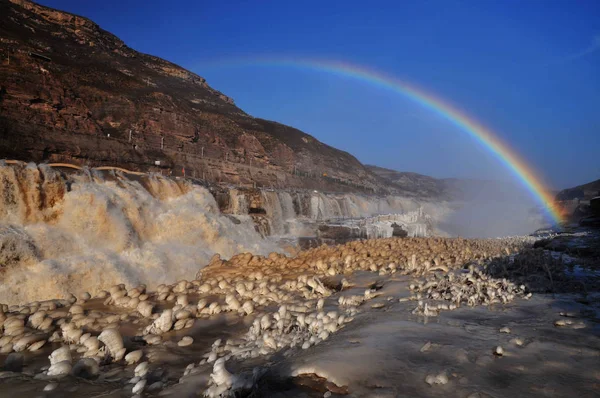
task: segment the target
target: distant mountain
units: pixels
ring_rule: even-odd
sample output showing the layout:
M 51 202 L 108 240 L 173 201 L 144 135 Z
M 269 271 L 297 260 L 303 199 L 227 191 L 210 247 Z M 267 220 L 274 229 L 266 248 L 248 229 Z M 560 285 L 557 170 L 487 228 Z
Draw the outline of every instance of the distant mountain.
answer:
M 571 188 L 565 189 L 559 192 L 556 196 L 556 201 L 565 201 L 577 199 L 584 200 L 589 200 L 594 197 L 600 196 L 600 179 L 598 180 Z
M 367 169 L 385 180 L 395 188 L 402 192 L 421 197 L 449 198 L 451 194 L 445 181 L 428 176 L 412 172 L 403 172 L 371 165 L 364 165 Z
M 502 181 L 473 179 L 464 179 L 452 178 L 438 179 L 433 177 L 412 172 L 402 172 L 371 165 L 364 166 L 370 171 L 385 180 L 394 188 L 415 196 L 434 198 L 445 200 L 463 201 L 482 200 L 491 200 L 503 202 L 508 202 L 521 199 L 527 195 L 519 186 L 514 183 Z

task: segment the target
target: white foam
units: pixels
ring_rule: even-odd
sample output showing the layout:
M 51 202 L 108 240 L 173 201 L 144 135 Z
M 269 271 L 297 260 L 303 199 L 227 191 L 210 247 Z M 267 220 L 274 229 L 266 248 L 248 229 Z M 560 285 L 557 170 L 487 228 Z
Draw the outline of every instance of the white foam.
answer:
M 24 170 L 16 172 L 9 167 L 1 167 L 0 172 L 10 184 L 4 186 L 0 203 L 0 235 L 1 259 L 5 265 L 0 286 L 0 302 L 17 303 L 76 295 L 86 291 L 93 293 L 117 283 L 124 283 L 131 286 L 144 283 L 150 286 L 193 278 L 198 270 L 205 265 L 213 254 L 218 253 L 227 258 L 239 252 L 267 253 L 276 250 L 275 246 L 259 236 L 249 216 L 239 216 L 239 225 L 221 214 L 212 195 L 203 187 L 186 185 L 160 177 L 149 178 L 145 185 L 119 177 L 104 181 L 97 178 L 79 178 L 70 192 L 56 194 L 51 207 L 43 207 L 39 197 L 50 194 L 34 177 L 45 179 L 58 178 L 52 171 Z

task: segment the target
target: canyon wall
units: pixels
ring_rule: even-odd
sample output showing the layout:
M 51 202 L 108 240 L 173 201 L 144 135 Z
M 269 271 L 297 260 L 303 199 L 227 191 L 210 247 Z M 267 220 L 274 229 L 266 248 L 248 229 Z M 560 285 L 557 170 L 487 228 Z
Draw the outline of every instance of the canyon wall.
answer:
M 236 107 L 232 99 L 209 86 L 203 78 L 179 66 L 157 57 L 137 52 L 87 18 L 41 6 L 26 0 L 0 1 L 0 140 L 0 158 L 15 159 L 40 163 L 63 162 L 92 167 L 106 165 L 173 176 L 193 177 L 214 183 L 228 183 L 246 187 L 299 188 L 351 192 L 390 192 L 390 188 L 377 176 L 370 172 L 352 155 L 322 143 L 306 133 L 282 124 L 253 117 Z

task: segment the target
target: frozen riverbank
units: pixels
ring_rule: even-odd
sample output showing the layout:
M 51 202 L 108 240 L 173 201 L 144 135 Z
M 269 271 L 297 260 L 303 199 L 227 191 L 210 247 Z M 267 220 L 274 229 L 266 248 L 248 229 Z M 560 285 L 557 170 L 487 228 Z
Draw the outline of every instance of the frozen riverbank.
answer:
M 4 306 L 0 359 L 4 392 L 35 396 L 47 387 L 57 396 L 105 395 L 110 396 L 152 395 L 193 396 L 200 393 L 210 396 L 321 396 L 325 393 L 355 396 L 434 396 L 479 397 L 512 395 L 525 396 L 561 396 L 574 391 L 579 396 L 593 396 L 599 376 L 594 366 L 600 354 L 597 294 L 599 280 L 591 278 L 577 285 L 559 260 L 548 267 L 549 251 L 528 249 L 533 241 L 519 238 L 484 240 L 425 238 L 395 238 L 363 241 L 305 251 L 291 258 L 275 253 L 265 257 L 243 254 L 226 261 L 216 257 L 193 280 L 158 286 L 157 291 L 118 285 L 93 297 L 84 294 L 77 298 Z M 549 278 L 556 287 L 569 287 L 560 296 L 538 292 L 546 287 Z M 68 346 L 69 357 L 59 350 Z M 520 274 L 526 265 L 529 275 Z M 592 262 L 581 265 L 591 269 Z

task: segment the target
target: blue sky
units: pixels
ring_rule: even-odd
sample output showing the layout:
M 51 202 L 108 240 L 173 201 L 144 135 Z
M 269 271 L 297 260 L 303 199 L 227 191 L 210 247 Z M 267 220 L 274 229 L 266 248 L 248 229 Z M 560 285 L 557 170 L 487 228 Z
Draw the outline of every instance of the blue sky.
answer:
M 597 0 L 409 1 L 205 1 L 183 0 L 172 2 L 132 0 L 111 1 L 43 0 L 39 3 L 89 17 L 137 50 L 165 58 L 205 77 L 210 85 L 233 98 L 237 105 L 252 115 L 295 126 L 329 144 L 352 153 L 363 162 L 406 171 L 413 171 L 438 177 L 453 177 L 511 179 L 508 173 L 493 156 L 456 127 L 407 98 L 360 81 L 299 68 L 258 65 L 240 60 L 258 57 L 315 58 L 340 61 L 381 71 L 422 87 L 462 109 L 493 130 L 543 175 L 552 188 L 568 187 L 600 178 L 600 4 Z

